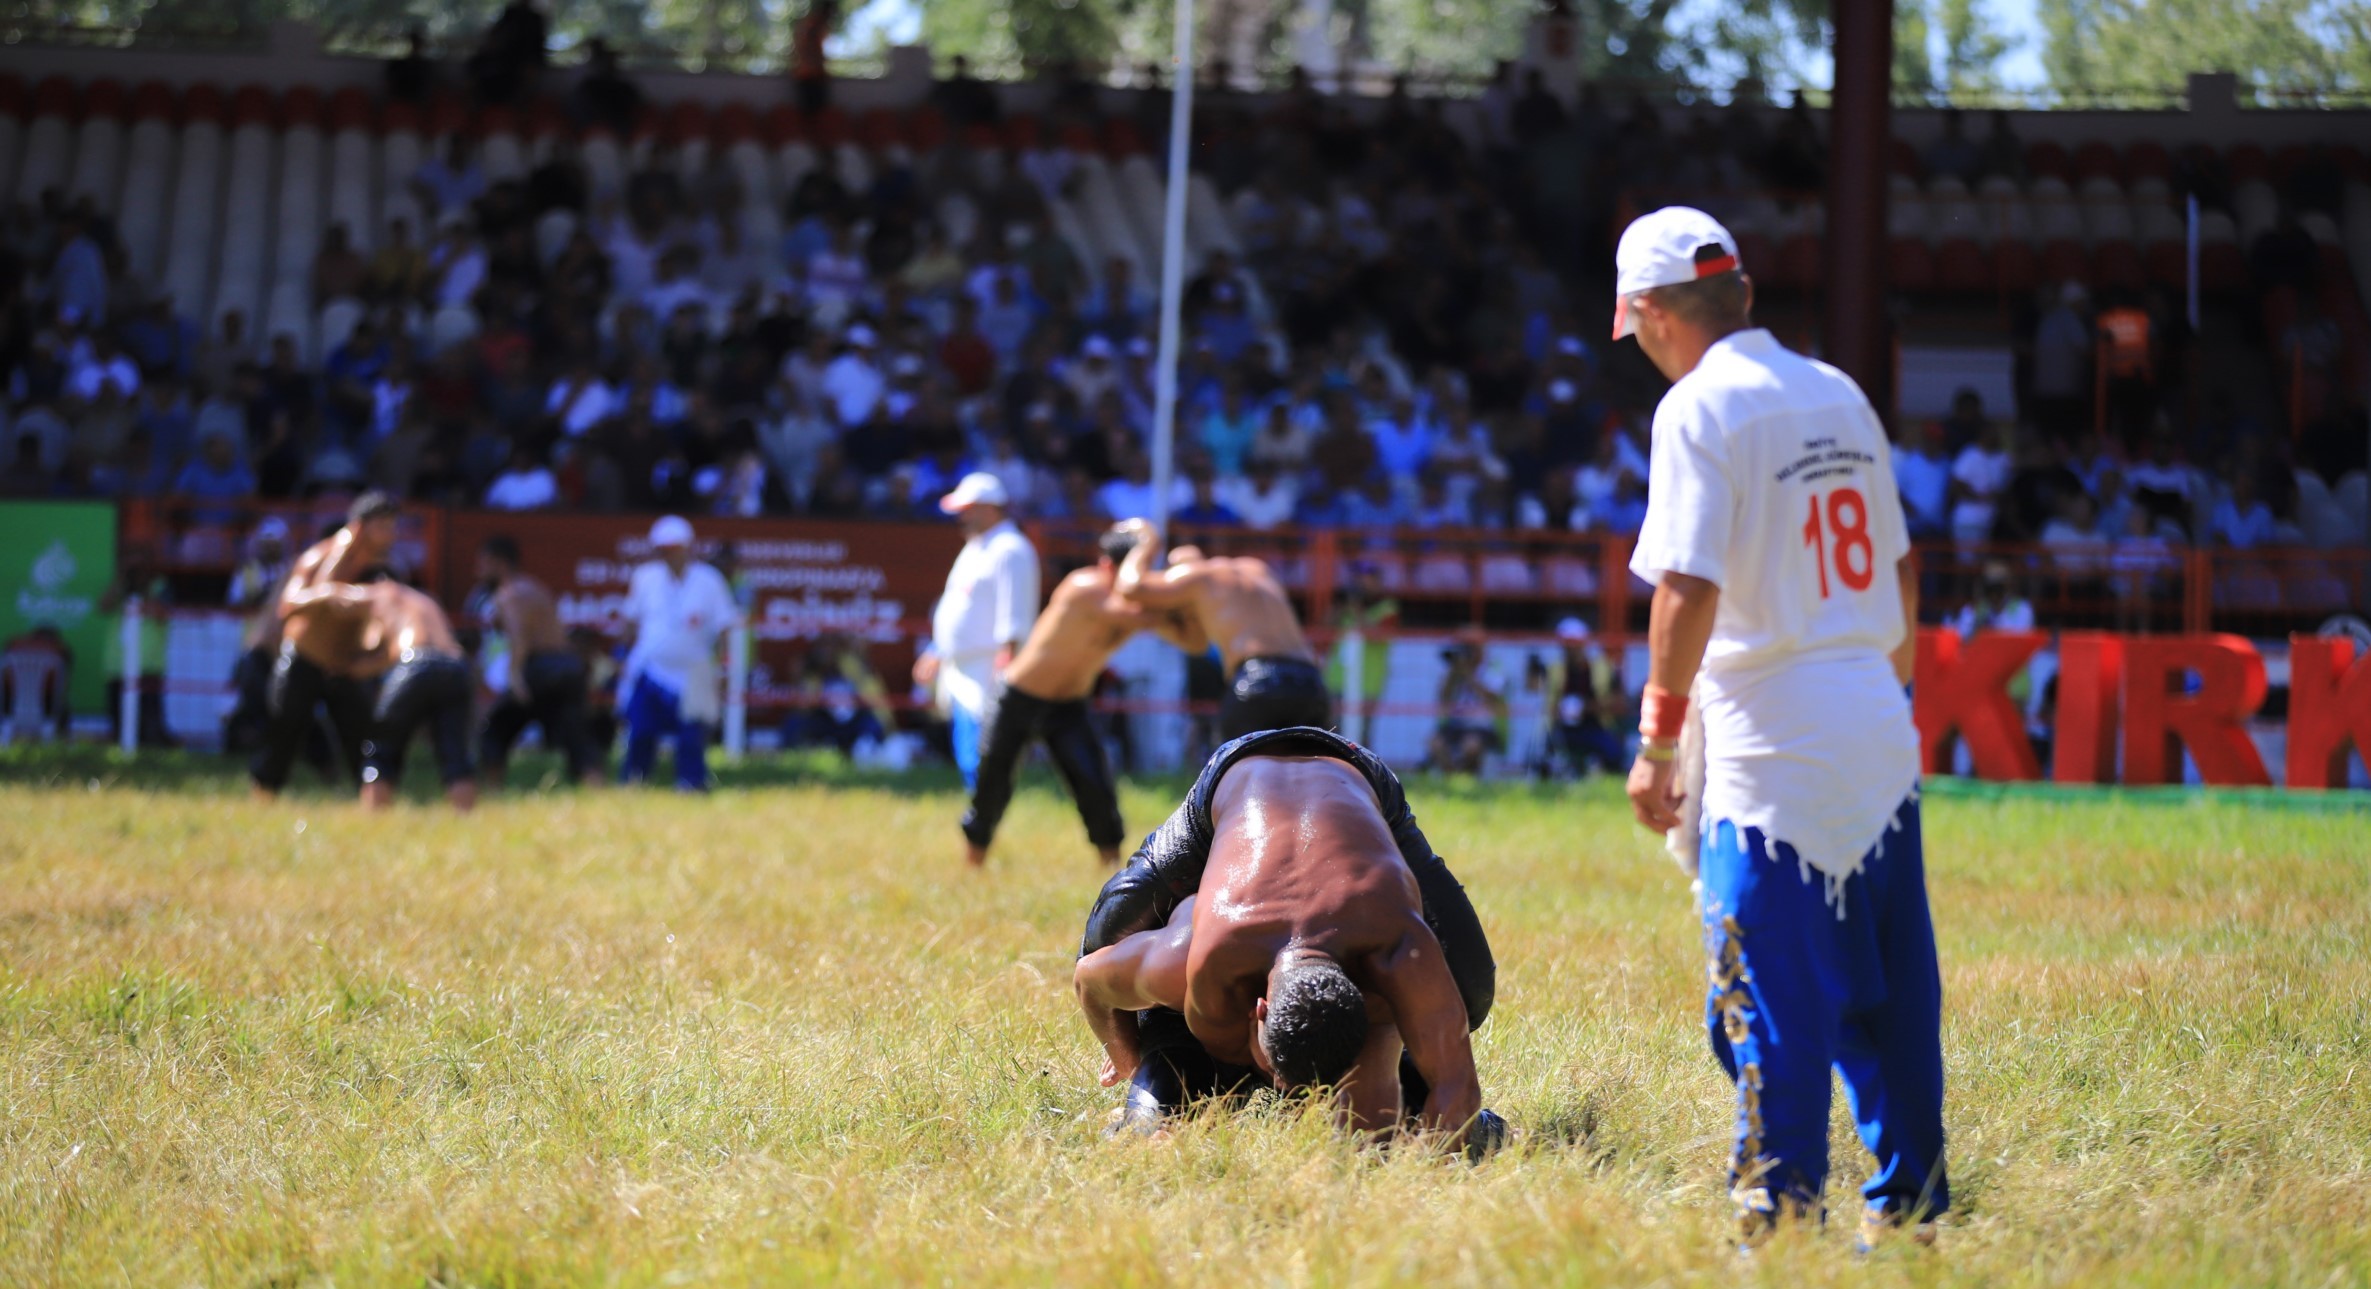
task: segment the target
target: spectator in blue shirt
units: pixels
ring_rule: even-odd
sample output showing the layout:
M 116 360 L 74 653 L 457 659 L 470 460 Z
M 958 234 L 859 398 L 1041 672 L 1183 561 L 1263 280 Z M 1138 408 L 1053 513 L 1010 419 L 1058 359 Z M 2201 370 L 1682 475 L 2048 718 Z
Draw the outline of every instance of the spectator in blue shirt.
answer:
M 1172 517 L 1174 524 L 1195 527 L 1241 527 L 1243 522 L 1238 514 L 1214 496 L 1215 482 L 1209 464 L 1197 462 L 1187 468 L 1193 492 L 1190 504 L 1178 509 Z
M 1230 378 L 1225 384 L 1218 403 L 1203 415 L 1198 426 L 1198 439 L 1209 456 L 1211 469 L 1217 476 L 1232 478 L 1243 474 L 1247 456 L 1262 422 L 1261 409 L 1247 403 L 1239 381 Z
M 51 268 L 51 301 L 62 317 L 94 329 L 106 325 L 108 280 L 103 254 L 85 219 L 78 213 L 67 213 L 61 220 L 60 235 L 61 245 Z
M 2208 526 L 2210 536 L 2216 543 L 2236 550 L 2245 550 L 2272 543 L 2277 540 L 2277 521 L 2271 509 L 2260 497 L 2255 479 L 2250 472 L 2241 469 L 2231 477 L 2229 495 L 2214 503 Z
M 190 321 L 174 314 L 170 295 L 158 295 L 122 326 L 120 333 L 121 344 L 151 379 L 166 377 L 185 379 L 190 375 L 197 344 L 196 330 Z
M 1392 399 L 1386 411 L 1368 422 L 1367 429 L 1374 441 L 1379 465 L 1393 480 L 1412 480 L 1419 476 L 1430 456 L 1432 435 L 1429 427 L 1417 413 L 1412 402 L 1404 396 Z
M 229 500 L 251 498 L 257 491 L 256 477 L 239 457 L 236 445 L 227 434 L 209 435 L 201 445 L 199 453 L 184 467 L 174 481 L 172 491 L 191 498 Z M 217 525 L 235 523 L 240 515 L 236 509 L 200 508 L 190 515 L 194 523 Z
M 1927 421 L 1905 435 L 1894 456 L 1894 472 L 1910 534 L 1915 539 L 1940 538 L 1949 535 L 1949 496 L 1953 463 L 1943 455 L 1947 432 L 1941 422 Z

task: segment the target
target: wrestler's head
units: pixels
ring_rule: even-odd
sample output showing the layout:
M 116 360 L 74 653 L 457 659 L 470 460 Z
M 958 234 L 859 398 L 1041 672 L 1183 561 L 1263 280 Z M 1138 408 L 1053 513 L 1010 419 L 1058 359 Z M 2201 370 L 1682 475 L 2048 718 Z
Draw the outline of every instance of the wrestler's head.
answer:
M 1365 997 L 1334 958 L 1318 952 L 1290 948 L 1278 956 L 1269 978 L 1267 996 L 1255 1004 L 1254 1063 L 1285 1088 L 1338 1085 L 1354 1066 L 1368 1035 Z
M 518 573 L 521 557 L 520 549 L 514 538 L 504 534 L 495 534 L 487 538 L 480 546 L 477 569 L 480 580 L 487 583 L 498 583 Z
M 373 561 L 383 560 L 395 544 L 400 507 L 389 495 L 375 490 L 358 495 L 349 507 L 346 526 L 354 545 Z
M 1140 530 L 1121 525 L 1115 525 L 1100 535 L 1096 542 L 1101 562 L 1116 565 L 1125 560 L 1141 539 Z

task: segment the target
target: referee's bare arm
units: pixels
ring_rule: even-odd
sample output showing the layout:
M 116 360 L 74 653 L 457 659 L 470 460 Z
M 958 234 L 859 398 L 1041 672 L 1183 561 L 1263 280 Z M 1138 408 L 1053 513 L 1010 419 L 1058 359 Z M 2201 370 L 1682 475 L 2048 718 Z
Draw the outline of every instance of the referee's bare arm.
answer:
M 1648 683 L 1676 695 L 1688 694 L 1712 635 L 1720 593 L 1719 585 L 1706 579 L 1666 570 L 1652 598 L 1648 642 L 1650 659 Z M 1639 823 L 1660 834 L 1680 822 L 1677 765 L 1672 759 L 1650 759 L 1642 754 L 1631 770 L 1627 790 Z

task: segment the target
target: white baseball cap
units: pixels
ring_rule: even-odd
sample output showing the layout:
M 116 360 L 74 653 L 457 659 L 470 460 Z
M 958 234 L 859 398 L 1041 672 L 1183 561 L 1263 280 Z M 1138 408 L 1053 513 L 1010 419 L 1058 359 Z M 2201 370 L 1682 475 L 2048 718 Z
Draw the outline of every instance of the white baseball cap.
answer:
M 870 348 L 876 344 L 878 338 L 872 328 L 862 323 L 857 323 L 848 328 L 844 336 L 847 343 L 862 348 Z
M 1657 288 L 1681 284 L 1742 268 L 1734 237 L 1712 217 L 1692 207 L 1664 207 L 1634 220 L 1621 235 L 1616 254 L 1616 310 L 1612 335 L 1617 340 L 1631 334 L 1635 326 L 1627 305 L 1632 296 Z
M 668 515 L 655 521 L 649 533 L 649 544 L 654 547 L 690 547 L 694 541 L 694 531 L 690 523 L 680 516 Z
M 952 491 L 940 499 L 939 507 L 944 513 L 953 514 L 973 505 L 1007 506 L 1010 502 L 1005 487 L 995 475 L 985 472 L 973 472 L 963 477 Z
M 1089 358 L 1109 359 L 1113 354 L 1113 347 L 1108 339 L 1100 333 L 1094 333 L 1086 337 L 1081 349 L 1082 356 Z
M 1560 640 L 1571 642 L 1585 642 L 1591 638 L 1591 630 L 1581 618 L 1568 616 L 1558 622 L 1554 632 Z

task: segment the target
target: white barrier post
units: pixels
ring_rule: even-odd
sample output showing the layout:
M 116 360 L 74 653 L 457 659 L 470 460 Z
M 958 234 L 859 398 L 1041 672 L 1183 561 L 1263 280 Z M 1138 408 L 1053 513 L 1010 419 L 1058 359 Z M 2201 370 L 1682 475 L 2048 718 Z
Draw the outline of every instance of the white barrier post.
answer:
M 1337 646 L 1342 652 L 1344 685 L 1341 700 L 1341 725 L 1351 742 L 1369 746 L 1366 716 L 1363 701 L 1363 667 L 1364 661 L 1363 632 L 1354 626 L 1343 634 Z
M 140 647 L 142 602 L 138 596 L 129 596 L 123 602 L 120 625 L 120 640 L 123 671 L 119 698 L 120 750 L 127 756 L 135 755 L 138 747 L 139 737 L 140 678 L 142 663 Z
M 733 629 L 728 638 L 728 674 L 723 736 L 725 757 L 730 760 L 740 760 L 747 752 L 747 708 L 748 686 L 751 663 L 751 636 L 749 627 L 744 624 Z

